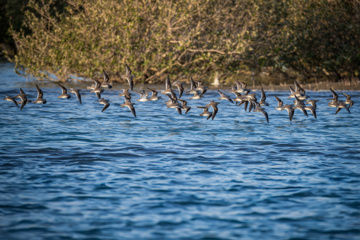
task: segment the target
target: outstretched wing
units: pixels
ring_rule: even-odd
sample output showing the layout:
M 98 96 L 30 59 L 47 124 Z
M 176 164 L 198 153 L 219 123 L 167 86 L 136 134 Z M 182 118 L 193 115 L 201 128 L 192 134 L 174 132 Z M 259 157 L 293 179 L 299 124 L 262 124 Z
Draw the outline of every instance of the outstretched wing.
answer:
M 58 83 L 58 84 L 61 88 L 62 90 L 62 94 L 67 94 L 67 89 L 63 86 Z
M 107 103 L 105 104 L 104 105 L 104 106 L 102 110 L 103 113 L 110 105 L 111 104 Z
M 338 96 L 337 93 L 330 88 L 330 92 L 331 91 L 333 95 L 333 99 L 336 100 L 338 100 Z
M 259 111 L 265 116 L 265 117 L 267 121 L 267 123 L 269 123 L 269 119 L 267 111 L 266 113 L 263 109 Z
M 126 75 L 131 75 L 132 72 L 129 66 L 126 64 Z
M 43 97 L 43 93 L 41 89 L 39 88 L 37 84 L 36 85 L 36 86 L 38 94 L 37 98 L 40 98 L 38 97 L 42 98 Z
M 135 118 L 136 116 L 136 112 L 134 107 L 133 106 L 129 106 L 130 111 L 131 111 L 134 116 Z
M 170 89 L 171 87 L 171 82 L 169 77 L 168 75 L 165 81 L 165 89 Z
M 104 78 L 103 83 L 108 83 L 110 79 L 109 78 L 108 74 L 106 73 L 104 69 L 103 68 L 103 72 Z

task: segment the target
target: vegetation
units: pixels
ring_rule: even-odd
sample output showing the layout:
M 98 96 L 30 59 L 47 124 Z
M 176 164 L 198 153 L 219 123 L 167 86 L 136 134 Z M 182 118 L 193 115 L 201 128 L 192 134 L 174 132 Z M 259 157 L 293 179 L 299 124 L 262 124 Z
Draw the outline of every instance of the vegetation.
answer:
M 4 51 L 8 50 L 10 55 L 14 54 L 13 50 L 15 46 L 12 38 L 8 31 L 10 24 L 12 25 L 14 30 L 19 31 L 21 27 L 23 19 L 24 11 L 28 1 L 20 0 L 0 0 L 0 48 Z M 2 54 L 0 51 L 0 57 Z
M 244 75 L 250 76 L 258 73 L 281 74 L 287 77 L 301 75 L 307 79 L 322 78 L 330 78 L 336 80 L 357 78 L 360 64 L 360 50 L 358 46 L 360 41 L 360 5 L 358 0 L 280 0 L 276 1 L 258 0 L 225 1 L 202 0 L 142 0 L 138 1 L 126 0 L 121 1 L 101 0 L 66 0 L 60 5 L 55 1 L 40 1 L 30 0 L 25 15 L 24 30 L 10 29 L 17 48 L 17 54 L 13 60 L 20 72 L 43 79 L 55 78 L 65 80 L 71 77 L 97 78 L 101 76 L 102 69 L 106 70 L 112 79 L 119 79 L 120 74 L 124 74 L 126 62 L 131 67 L 138 80 L 149 83 L 163 80 L 165 75 L 199 75 L 204 81 L 216 72 L 231 80 Z

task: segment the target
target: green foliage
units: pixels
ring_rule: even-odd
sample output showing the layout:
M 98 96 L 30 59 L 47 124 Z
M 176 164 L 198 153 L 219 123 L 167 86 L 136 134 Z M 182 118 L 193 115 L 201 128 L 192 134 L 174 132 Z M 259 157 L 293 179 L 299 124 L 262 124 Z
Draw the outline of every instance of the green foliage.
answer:
M 16 43 L 18 53 L 14 60 L 17 69 L 39 78 L 50 78 L 50 73 L 62 80 L 75 76 L 89 78 L 101 76 L 102 69 L 106 69 L 114 80 L 124 72 L 125 62 L 129 65 L 139 80 L 146 82 L 163 81 L 165 74 L 197 73 L 198 75 L 209 76 L 215 71 L 239 75 L 245 71 L 268 68 L 281 71 L 292 69 L 309 77 L 333 76 L 337 79 L 356 75 L 359 69 L 360 59 L 358 44 L 360 39 L 359 2 L 355 0 L 311 1 L 302 0 L 298 1 L 282 0 L 277 1 L 255 0 L 230 1 L 190 0 L 177 1 L 165 0 L 116 1 L 106 0 L 65 0 L 60 9 L 55 1 L 40 1 L 30 0 L 24 23 L 30 34 L 12 29 L 12 35 Z
M 307 0 L 291 1 L 287 0 L 271 1 L 264 1 L 260 0 L 256 2 L 260 6 L 258 14 L 257 35 L 253 40 L 255 44 L 252 58 L 265 60 L 267 65 L 276 68 L 291 68 L 301 73 L 307 77 L 329 77 L 337 81 L 343 78 L 350 78 L 355 77 L 360 66 L 360 50 L 358 46 L 360 38 L 360 3 L 356 0 L 349 0 L 345 1 L 337 0 Z

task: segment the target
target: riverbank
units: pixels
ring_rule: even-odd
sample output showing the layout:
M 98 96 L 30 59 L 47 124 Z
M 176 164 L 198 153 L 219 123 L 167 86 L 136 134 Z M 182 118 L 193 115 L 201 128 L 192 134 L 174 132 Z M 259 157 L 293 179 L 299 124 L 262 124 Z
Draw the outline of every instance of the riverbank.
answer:
M 345 80 L 337 82 L 327 81 L 319 81 L 315 83 L 303 83 L 300 79 L 300 83 L 306 90 L 319 91 L 332 89 L 340 91 L 356 91 L 360 90 L 360 81 L 358 80 Z M 253 84 L 247 77 L 237 78 L 247 83 L 249 88 L 256 90 L 263 88 L 268 91 L 285 90 L 289 90 L 289 87 L 294 85 L 292 79 L 282 79 L 283 82 L 278 84 L 266 84 L 273 81 L 274 77 L 272 76 L 266 77 L 262 76 L 261 79 L 256 79 L 255 84 Z M 199 76 L 194 77 L 194 81 L 204 81 L 209 89 L 230 89 L 233 84 L 233 81 L 226 81 L 226 79 L 236 79 L 237 76 L 227 76 L 227 78 L 221 81 L 219 85 L 213 85 L 214 81 L 207 81 Z M 6 69 L 6 74 L 10 74 L 15 76 L 14 64 L 8 61 L 4 58 L 0 58 L 0 74 L 3 75 Z M 134 79 L 135 88 L 144 89 L 149 86 L 152 86 L 156 88 L 161 88 L 164 84 L 159 80 L 155 83 L 145 83 L 140 79 Z M 75 78 L 66 82 L 67 85 L 84 87 L 93 81 L 90 79 L 75 79 Z M 18 79 L 24 79 L 24 84 L 33 86 L 35 82 L 40 82 L 45 88 L 46 82 L 52 85 L 54 81 L 50 81 L 36 80 L 35 78 L 27 77 L 21 77 Z M 190 84 L 189 77 L 184 75 L 177 78 L 175 76 L 171 77 L 171 82 L 182 81 L 186 84 Z M 126 86 L 127 82 L 122 81 L 118 78 L 112 79 L 115 88 Z M 159 79 L 165 79 L 165 77 L 159 77 Z M 12 68 L 13 73 L 10 72 Z M 100 82 L 101 78 L 99 78 Z
M 335 90 L 342 91 L 346 90 L 347 91 L 355 91 L 353 90 L 359 91 L 360 89 L 360 81 L 353 81 L 343 80 L 345 81 L 338 82 L 334 82 L 326 81 L 315 83 L 305 84 L 301 84 L 303 88 L 307 90 L 318 91 L 325 91 L 330 89 L 331 88 Z M 263 88 L 267 90 L 289 90 L 290 85 L 292 88 L 295 84 L 278 84 L 280 85 L 275 85 L 263 86 Z M 262 86 L 258 85 L 254 85 L 253 89 L 260 89 Z

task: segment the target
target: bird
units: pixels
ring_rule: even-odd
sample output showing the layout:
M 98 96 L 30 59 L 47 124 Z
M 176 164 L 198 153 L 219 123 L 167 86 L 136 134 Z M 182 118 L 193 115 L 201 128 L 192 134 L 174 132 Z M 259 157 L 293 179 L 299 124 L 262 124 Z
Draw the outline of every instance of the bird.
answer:
M 308 117 L 308 115 L 305 109 L 303 109 L 307 106 L 303 103 L 303 101 L 299 99 L 296 95 L 294 95 L 295 101 L 295 105 L 293 107 L 294 110 L 297 109 L 301 110 L 304 114 L 304 115 Z
M 197 108 L 199 108 L 203 109 L 203 112 L 200 114 L 198 115 L 202 116 L 206 116 L 207 118 L 207 120 L 211 118 L 212 117 L 212 113 L 208 111 L 208 107 L 197 106 Z
M 87 90 L 94 90 L 96 85 L 97 84 L 92 84 L 92 85 L 87 87 Z
M 202 92 L 206 91 L 207 87 L 203 85 L 203 82 L 201 81 L 197 81 L 196 83 L 197 85 L 196 90 Z
M 15 99 L 17 98 L 9 96 L 8 96 L 4 96 L 6 97 L 2 100 L 11 101 L 12 102 L 19 108 L 18 104 Z
M 196 93 L 194 93 L 194 96 L 189 99 L 198 99 L 202 98 L 202 97 L 207 91 L 207 87 L 204 86 L 202 81 L 197 81 L 196 83 L 197 87 L 194 89 L 196 89 Z
M 80 91 L 79 89 L 70 88 L 70 91 L 69 92 L 74 94 L 74 96 L 75 94 L 80 104 L 82 104 L 81 96 Z
M 236 85 L 232 85 L 231 88 L 232 89 L 228 92 L 235 94 L 236 95 L 237 94 L 236 89 L 237 91 Z
M 134 116 L 135 118 L 136 116 L 136 112 L 134 107 L 135 103 L 131 103 L 130 100 L 125 100 L 124 104 L 121 104 L 121 107 L 128 107 Z
M 164 95 L 166 95 L 170 94 L 172 98 L 177 100 L 177 97 L 174 91 L 170 88 L 168 93 L 166 94 Z
M 269 105 L 266 101 L 266 95 L 262 87 L 261 89 L 261 97 L 259 102 L 260 106 L 269 106 Z
M 254 107 L 255 109 L 255 105 L 252 103 L 256 103 L 257 101 L 256 93 L 250 93 L 252 94 L 246 93 L 246 95 L 243 95 L 243 102 L 240 102 L 240 103 L 239 107 L 244 101 L 245 103 L 245 112 L 248 104 L 249 104 L 249 113 Z
M 119 94 L 119 96 L 125 96 L 123 97 L 130 100 L 131 99 L 131 95 L 132 95 L 129 91 L 129 89 L 122 89 L 123 93 Z
M 131 74 L 132 72 L 129 66 L 126 63 L 126 74 L 124 75 L 119 76 L 123 79 L 127 80 L 129 85 L 130 90 L 133 91 L 134 84 L 133 79 L 135 76 Z
M 202 98 L 202 97 L 207 90 L 208 89 L 204 89 L 203 91 L 199 93 L 196 89 L 195 93 L 193 97 L 190 97 L 190 99 L 195 99 L 193 100 L 198 99 Z
M 295 89 L 294 89 L 291 87 L 289 87 L 290 89 L 291 94 L 290 94 L 289 98 L 296 98 L 293 96 L 297 96 L 300 100 L 304 100 L 307 99 L 308 96 L 306 96 L 306 91 L 302 88 L 297 80 L 294 80 L 294 85 Z
M 290 98 L 295 98 L 295 95 L 299 100 L 303 100 L 307 99 L 307 96 L 303 94 L 302 95 L 303 91 L 299 92 L 301 91 L 295 91 L 290 85 L 289 90 L 290 88 L 290 93 L 291 93 L 289 97 Z
M 346 107 L 346 108 L 350 114 L 350 111 L 349 110 L 344 103 L 340 105 L 342 106 L 340 108 L 339 105 L 341 103 L 338 99 L 338 95 L 331 87 L 330 90 L 333 96 L 334 97 L 326 100 L 330 100 L 332 101 L 328 103 L 329 108 L 330 107 L 334 107 L 338 109 L 337 110 L 335 114 L 337 114 L 341 109 Z
M 316 107 L 315 107 L 311 105 L 312 106 L 308 106 L 304 107 L 304 109 L 310 111 L 314 117 L 316 119 L 317 119 L 316 112 Z
M 252 111 L 255 112 L 260 112 L 265 116 L 267 123 L 269 123 L 269 119 L 268 114 L 265 110 L 265 109 L 261 107 L 260 103 L 256 103 L 256 106 L 254 110 Z
M 317 100 L 307 100 L 306 103 L 309 104 L 316 109 L 317 108 L 317 104 L 315 104 L 319 101 Z
M 109 82 L 110 80 L 109 76 L 105 71 L 103 68 L 103 72 L 104 78 L 102 84 L 101 82 L 101 87 L 106 88 L 112 89 L 110 88 L 112 88 L 112 84 Z
M 232 101 L 234 100 L 230 99 L 230 97 L 223 93 L 219 90 L 218 91 L 219 95 L 220 93 L 220 97 L 217 99 L 222 100 L 226 100 L 232 103 L 234 102 Z
M 157 91 L 153 89 L 148 88 L 146 88 L 152 92 L 151 98 L 150 96 L 149 100 L 152 101 L 156 101 L 160 99 L 161 97 L 158 96 L 158 92 Z
M 101 112 L 104 112 L 110 105 L 109 100 L 104 100 L 106 99 L 102 98 L 100 99 L 99 99 L 98 103 L 99 101 L 99 103 L 104 105 L 104 106 Z
M 187 105 L 187 101 L 180 99 L 178 100 L 182 103 L 181 108 L 185 111 L 185 115 L 186 114 L 190 111 L 191 107 Z
M 64 98 L 68 99 L 71 98 L 71 94 L 70 96 L 67 92 L 67 89 L 63 86 L 58 83 L 58 84 L 62 90 L 62 94 L 59 96 L 57 97 L 60 98 Z
M 345 96 L 346 96 L 346 101 L 344 101 L 344 103 L 349 105 L 349 108 L 353 106 L 354 102 L 354 101 L 351 100 L 351 96 L 345 93 L 342 94 Z
M 101 84 L 98 80 L 94 79 L 93 82 L 94 80 L 95 85 L 94 89 L 89 92 L 94 92 L 99 100 L 100 98 L 101 100 L 101 94 L 104 90 L 101 88 Z
M 236 103 L 243 101 L 243 98 L 241 94 L 236 92 L 232 92 L 235 94 L 235 98 L 232 100 L 235 101 L 236 106 L 238 104 Z
M 213 110 L 212 115 L 212 119 L 213 121 L 218 111 L 218 109 L 217 105 L 221 103 L 218 102 L 210 101 L 210 103 L 205 106 L 208 107 L 212 107 Z
M 338 104 L 338 100 L 333 100 L 327 104 L 329 105 L 327 106 L 332 107 L 336 107 L 337 109 Z
M 247 95 L 242 96 L 240 93 L 236 93 L 237 97 L 233 99 L 237 104 L 238 102 L 240 103 L 236 106 L 242 106 L 240 105 L 244 104 L 244 109 L 246 112 L 249 103 L 249 99 L 245 96 Z
M 350 112 L 350 110 L 348 106 L 343 102 L 338 100 L 337 103 L 337 111 L 335 112 L 335 116 L 341 109 L 345 108 L 348 112 L 349 114 Z
M 35 101 L 33 101 L 33 103 L 46 104 L 47 101 L 44 99 L 43 98 L 43 93 L 41 89 L 39 88 L 37 84 L 36 83 L 37 93 L 37 97 Z
M 249 111 L 250 113 L 252 109 L 255 109 L 258 103 L 257 100 L 248 99 L 250 100 L 248 100 L 249 104 Z
M 165 95 L 169 97 L 169 101 L 167 103 L 166 101 L 167 108 L 172 108 L 176 109 L 180 116 L 181 115 L 182 115 L 181 109 L 181 105 L 178 102 L 176 97 L 175 95 L 175 99 L 172 95 L 167 94 Z
M 199 89 L 200 93 L 199 97 L 201 98 L 207 91 L 207 88 L 206 87 L 202 88 L 196 88 Z
M 305 96 L 306 92 L 301 86 L 297 80 L 295 78 L 294 82 L 295 90 L 294 88 L 295 92 L 296 93 L 301 96 Z
M 26 95 L 24 91 L 20 88 L 20 94 L 15 97 L 16 98 L 20 98 L 21 100 L 21 105 L 20 109 L 21 111 L 28 102 L 28 100 Z
M 338 95 L 331 87 L 330 89 L 331 93 L 333 94 L 333 98 L 331 99 L 326 99 L 329 100 L 338 101 Z
M 239 81 L 235 81 L 236 85 L 236 92 L 239 93 L 244 93 L 246 94 L 250 92 L 250 90 L 245 88 L 247 87 L 247 84 L 246 83 Z
M 146 102 L 150 100 L 146 97 L 148 97 L 148 92 L 145 92 L 145 90 L 140 91 L 142 92 L 137 92 L 140 96 L 140 98 L 136 100 L 142 102 Z
M 174 85 L 178 88 L 179 92 L 179 94 L 178 98 L 180 99 L 184 91 L 184 86 L 183 88 L 184 83 L 180 81 L 177 81 L 172 84 Z

